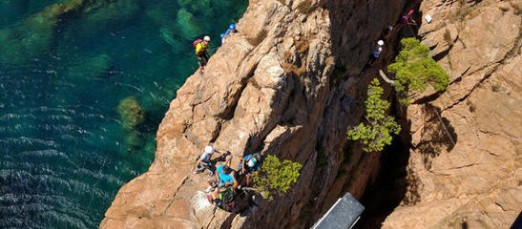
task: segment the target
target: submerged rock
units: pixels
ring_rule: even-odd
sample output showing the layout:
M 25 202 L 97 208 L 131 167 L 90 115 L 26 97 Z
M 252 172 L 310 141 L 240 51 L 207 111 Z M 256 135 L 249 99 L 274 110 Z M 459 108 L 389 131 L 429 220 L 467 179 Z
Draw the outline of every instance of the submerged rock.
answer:
M 136 98 L 132 96 L 130 96 L 122 100 L 121 100 L 117 108 L 117 113 L 118 111 L 124 129 L 129 131 L 136 130 L 137 126 L 143 123 L 145 119 L 145 113 Z
M 202 35 L 204 32 L 203 27 L 201 24 L 193 14 L 186 10 L 186 9 L 183 8 L 177 11 L 176 22 L 177 30 L 176 30 L 182 38 L 183 37 L 189 39 L 195 38 L 198 36 Z

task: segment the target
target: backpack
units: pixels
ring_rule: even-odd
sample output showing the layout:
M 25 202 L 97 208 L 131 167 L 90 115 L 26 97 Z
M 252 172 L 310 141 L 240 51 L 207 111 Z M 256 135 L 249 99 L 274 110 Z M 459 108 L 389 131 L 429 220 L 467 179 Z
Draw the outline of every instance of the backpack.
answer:
M 234 195 L 235 193 L 233 188 L 227 188 L 227 189 L 221 192 L 222 198 L 222 202 L 226 204 L 231 202 L 234 201 Z
M 197 40 L 196 38 L 195 42 L 194 40 L 192 44 L 195 49 L 197 45 L 198 44 L 200 43 L 203 42 L 203 39 L 198 38 Z
M 256 160 L 256 163 L 259 163 L 261 161 L 262 157 L 260 153 L 254 153 L 253 156 Z

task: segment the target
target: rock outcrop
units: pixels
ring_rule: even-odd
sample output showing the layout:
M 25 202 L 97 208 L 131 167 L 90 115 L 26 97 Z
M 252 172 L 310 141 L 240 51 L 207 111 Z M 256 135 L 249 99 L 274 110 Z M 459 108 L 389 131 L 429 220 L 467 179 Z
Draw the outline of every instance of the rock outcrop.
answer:
M 210 59 L 204 75 L 197 73 L 190 77 L 178 92 L 159 128 L 157 139 L 158 145 L 155 160 L 148 171 L 121 188 L 99 227 L 109 228 L 307 228 L 347 190 L 357 197 L 362 196 L 367 184 L 372 182 L 379 167 L 379 154 L 362 153 L 359 147 L 346 141 L 346 129 L 359 123 L 364 111 L 362 106 L 366 95 L 365 89 L 370 80 L 377 75 L 378 68 L 366 66 L 372 41 L 377 39 L 387 24 L 396 22 L 407 1 L 276 0 L 270 1 L 250 0 L 248 10 L 238 24 L 239 33 L 232 36 Z M 505 227 L 513 221 L 522 206 L 521 133 L 521 70 L 521 5 L 520 1 L 468 1 L 426 0 L 421 4 L 420 13 L 434 17 L 432 23 L 422 23 L 419 32 L 424 44 L 431 46 L 433 56 L 452 75 L 451 84 L 443 94 L 429 94 L 417 96 L 413 104 L 400 113 L 406 125 L 404 135 L 411 143 L 407 182 L 407 191 L 401 204 L 383 223 L 384 228 L 416 228 Z M 206 144 L 212 144 L 220 151 L 230 150 L 234 156 L 233 165 L 246 153 L 261 152 L 300 162 L 303 166 L 299 181 L 290 193 L 270 201 L 261 200 L 241 214 L 229 213 L 211 206 L 201 191 L 206 187 L 206 176 L 192 174 L 195 159 Z M 387 45 L 379 63 L 388 63 L 394 57 L 396 49 Z M 395 37 L 391 36 L 386 44 L 397 44 Z M 385 88 L 389 96 L 391 88 Z
M 521 50 L 522 26 L 522 2 L 486 0 L 482 1 L 454 1 L 424 0 L 420 9 L 423 15 L 429 15 L 434 18 L 431 24 L 423 23 L 419 32 L 423 42 L 432 47 L 432 54 L 451 75 L 451 82 L 448 88 L 442 95 L 422 98 L 407 108 L 406 119 L 411 125 L 410 130 L 412 146 L 408 166 L 408 190 L 402 204 L 384 221 L 383 228 L 508 228 L 513 222 L 522 209 L 522 90 Z
M 237 25 L 240 32 L 234 35 L 212 56 L 203 76 L 197 73 L 190 77 L 178 92 L 159 128 L 157 139 L 158 145 L 155 160 L 148 171 L 121 188 L 101 224 L 100 228 L 289 228 L 302 228 L 310 226 L 338 197 L 348 190 L 357 196 L 361 196 L 366 184 L 378 166 L 378 154 L 363 154 L 359 148 L 346 141 L 346 129 L 358 123 L 363 114 L 362 106 L 366 92 L 366 86 L 376 74 L 375 69 L 363 71 L 368 59 L 372 40 L 376 40 L 387 23 L 394 22 L 402 10 L 404 1 L 390 3 L 386 0 L 368 1 L 251 1 L 247 11 Z M 219 151 L 230 150 L 234 156 L 233 165 L 245 154 L 259 151 L 265 154 L 277 154 L 280 158 L 295 160 L 303 165 L 302 174 L 296 186 L 285 196 L 277 197 L 272 201 L 258 200 L 258 206 L 250 208 L 240 215 L 228 213 L 209 204 L 201 190 L 206 188 L 206 175 L 192 175 L 195 159 L 205 146 L 211 142 Z

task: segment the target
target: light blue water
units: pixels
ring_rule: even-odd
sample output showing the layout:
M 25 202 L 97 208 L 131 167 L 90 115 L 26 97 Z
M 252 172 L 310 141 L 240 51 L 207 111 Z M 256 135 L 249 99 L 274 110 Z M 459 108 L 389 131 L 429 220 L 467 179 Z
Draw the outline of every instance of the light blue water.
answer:
M 66 0 L 0 0 L 0 228 L 96 228 L 117 191 L 123 184 L 145 171 L 152 161 L 155 148 L 155 134 L 157 127 L 176 91 L 198 67 L 193 54 L 192 41 L 198 36 L 208 33 L 213 39 L 213 48 L 217 47 L 219 35 L 227 28 L 228 24 L 238 19 L 246 8 L 247 0 L 154 0 L 118 0 L 75 14 L 65 15 L 54 23 L 43 23 L 37 15 L 51 5 Z M 124 129 L 117 108 L 120 101 L 130 96 L 134 96 L 145 112 L 145 122 L 131 130 Z

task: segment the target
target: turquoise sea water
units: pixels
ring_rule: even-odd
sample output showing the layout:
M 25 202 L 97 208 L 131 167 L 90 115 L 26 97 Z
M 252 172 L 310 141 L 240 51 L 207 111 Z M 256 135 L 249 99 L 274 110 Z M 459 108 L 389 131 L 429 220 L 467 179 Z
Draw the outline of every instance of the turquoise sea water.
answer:
M 152 161 L 155 148 L 155 134 L 157 127 L 176 91 L 198 67 L 193 54 L 192 41 L 197 37 L 208 33 L 213 39 L 212 47 L 217 48 L 219 35 L 226 30 L 228 24 L 237 20 L 246 8 L 247 0 L 98 0 L 105 4 L 62 16 L 49 23 L 42 12 L 52 5 L 66 0 L 0 0 L 0 228 L 96 228 L 117 191 L 123 184 L 145 171 Z M 125 129 L 117 109 L 119 102 L 132 95 L 140 105 L 145 114 L 145 121 L 133 129 Z

